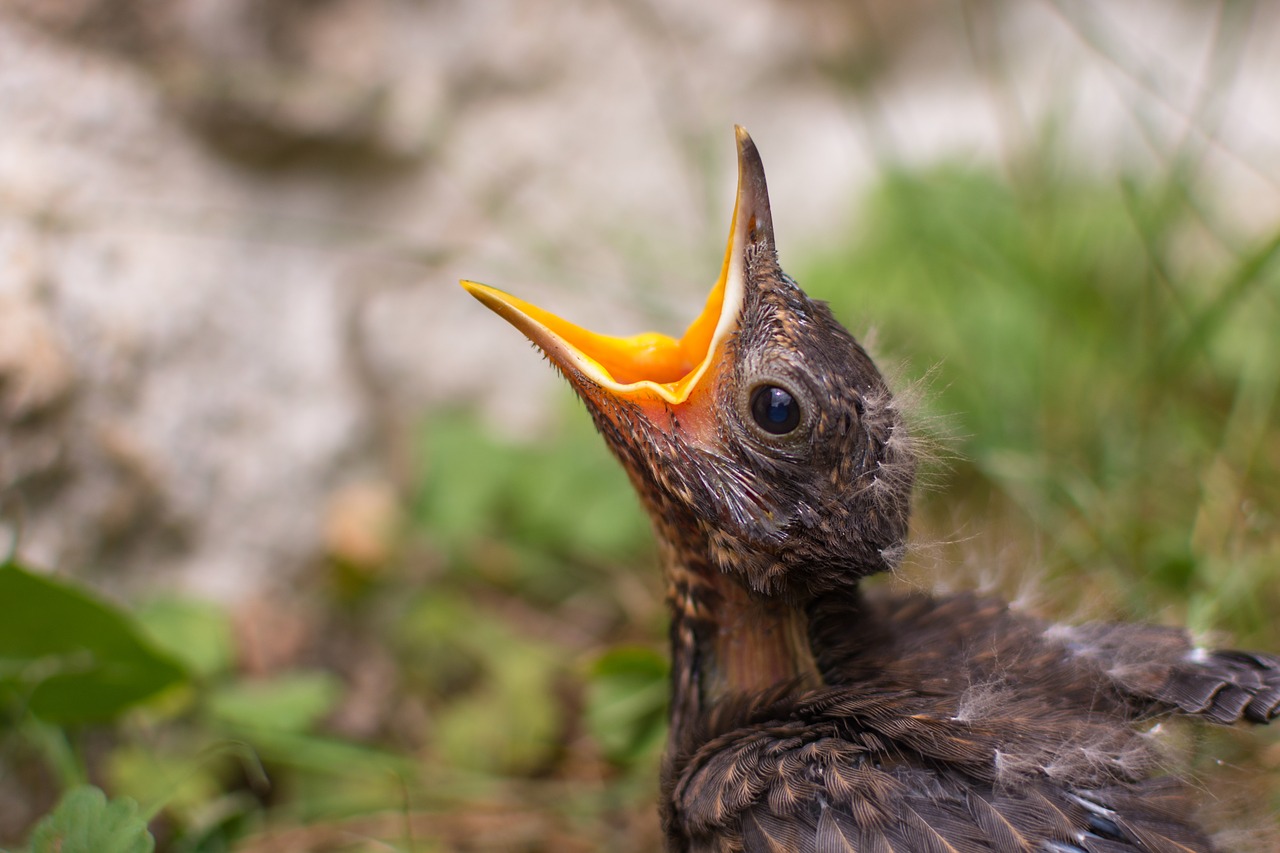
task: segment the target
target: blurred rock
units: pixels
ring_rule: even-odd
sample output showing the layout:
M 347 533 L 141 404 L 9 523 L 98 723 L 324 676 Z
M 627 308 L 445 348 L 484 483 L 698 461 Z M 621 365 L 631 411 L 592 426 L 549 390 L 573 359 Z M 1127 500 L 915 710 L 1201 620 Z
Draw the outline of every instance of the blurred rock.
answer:
M 0 416 L 9 424 L 15 425 L 48 409 L 66 396 L 72 385 L 73 375 L 69 360 L 46 315 L 32 300 L 15 295 L 0 294 Z
M 7 554 L 11 539 L 29 522 L 27 504 L 4 487 L 20 483 L 36 486 L 55 481 L 64 464 L 68 446 L 66 430 L 60 422 L 59 409 L 66 402 L 74 384 L 74 369 L 45 307 L 35 298 L 36 286 L 23 288 L 20 284 L 34 282 L 23 275 L 23 258 L 12 253 L 3 260 L 14 277 L 9 283 L 20 287 L 11 293 L 0 290 L 0 438 L 0 523 L 4 531 L 0 544 L 0 553 Z

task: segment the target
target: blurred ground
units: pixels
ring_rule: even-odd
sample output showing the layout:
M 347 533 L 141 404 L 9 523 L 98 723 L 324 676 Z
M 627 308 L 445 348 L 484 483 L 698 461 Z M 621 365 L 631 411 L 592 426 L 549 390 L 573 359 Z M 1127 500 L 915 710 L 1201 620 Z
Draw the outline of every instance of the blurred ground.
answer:
M 862 190 L 885 163 L 920 164 L 947 158 L 999 164 L 1051 126 L 1084 170 L 1161 169 L 1185 145 L 1202 149 L 1204 177 L 1245 230 L 1264 230 L 1280 208 L 1276 168 L 1280 128 L 1271 88 L 1280 59 L 1265 48 L 1280 16 L 1268 6 L 1194 4 L 804 3 L 562 3 L 535 11 L 520 4 L 354 0 L 309 3 L 89 0 L 10 2 L 0 12 L 0 296 L 6 309 L 0 354 L 7 442 L 0 452 L 0 483 L 26 503 L 24 547 L 31 560 L 113 579 L 137 569 L 147 580 L 234 598 L 292 577 L 315 560 L 324 509 L 351 484 L 403 485 L 403 428 L 428 406 L 476 401 L 512 434 L 545 423 L 543 400 L 555 380 L 455 289 L 459 276 L 494 282 L 564 307 L 587 323 L 623 331 L 650 324 L 676 330 L 713 276 L 731 181 L 731 124 L 748 125 L 769 159 L 781 236 L 792 256 L 842 238 Z
M 464 3 L 459 0 L 168 0 L 6 0 L 0 15 L 0 496 L 26 562 L 81 577 L 128 600 L 159 643 L 191 658 L 198 683 L 182 701 L 74 738 L 93 777 L 111 791 L 166 804 L 158 829 L 163 849 L 337 850 L 385 841 L 399 849 L 652 849 L 657 837 L 651 802 L 661 728 L 663 612 L 646 531 L 623 482 L 543 361 L 456 286 L 461 276 L 507 288 L 602 331 L 679 330 L 700 304 L 718 267 L 732 198 L 734 122 L 748 126 L 765 156 L 783 264 L 898 367 L 900 386 L 923 386 L 918 419 L 943 448 L 920 506 L 910 583 L 986 583 L 1016 593 L 1029 566 L 1046 611 L 1137 615 L 1236 633 L 1246 645 L 1280 648 L 1280 430 L 1277 417 L 1280 287 L 1273 263 L 1280 210 L 1279 9 L 1260 3 L 862 1 Z M 0 843 L 20 838 L 59 788 L 27 742 L 1 751 Z M 1226 803 L 1276 801 L 1277 745 L 1266 739 L 1210 740 L 1202 754 L 1243 768 L 1215 787 Z M 232 747 L 249 742 L 271 785 Z

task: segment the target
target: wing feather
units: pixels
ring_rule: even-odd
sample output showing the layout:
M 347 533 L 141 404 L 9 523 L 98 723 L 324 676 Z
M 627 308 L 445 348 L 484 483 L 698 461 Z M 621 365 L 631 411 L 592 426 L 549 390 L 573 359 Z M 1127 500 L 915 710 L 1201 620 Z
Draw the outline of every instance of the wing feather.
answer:
M 984 796 L 976 792 L 971 792 L 967 805 L 975 823 L 986 835 L 990 840 L 992 848 L 1010 853 L 1032 853 L 1035 847 L 1033 843 L 1011 817 L 1003 813 L 1000 807 L 1001 799 L 990 795 Z
M 849 818 L 838 814 L 834 809 L 824 805 L 817 823 L 815 845 L 816 853 L 862 853 L 858 841 L 859 831 Z
M 742 830 L 744 853 L 806 853 L 813 850 L 812 833 L 806 832 L 802 823 L 770 813 L 766 809 L 756 808 L 745 813 L 742 819 Z

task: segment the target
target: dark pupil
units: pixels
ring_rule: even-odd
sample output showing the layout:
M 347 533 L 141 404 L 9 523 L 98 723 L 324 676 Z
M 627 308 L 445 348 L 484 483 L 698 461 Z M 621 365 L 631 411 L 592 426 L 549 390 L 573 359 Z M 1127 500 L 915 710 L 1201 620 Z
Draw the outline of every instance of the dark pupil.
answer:
M 780 435 L 793 431 L 800 422 L 800 407 L 790 393 L 778 386 L 762 386 L 754 391 L 751 402 L 752 415 L 757 424 L 768 433 Z

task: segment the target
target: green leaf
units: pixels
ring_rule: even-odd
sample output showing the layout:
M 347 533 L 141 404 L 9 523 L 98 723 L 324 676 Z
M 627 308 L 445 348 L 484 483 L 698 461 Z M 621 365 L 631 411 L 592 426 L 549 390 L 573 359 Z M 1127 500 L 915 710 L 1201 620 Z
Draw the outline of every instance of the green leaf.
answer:
M 38 823 L 31 837 L 31 853 L 151 853 L 156 844 L 135 802 L 127 798 L 108 801 L 102 790 L 92 786 L 80 786 L 67 791 L 55 809 Z
M 202 676 L 209 676 L 225 671 L 230 667 L 234 654 L 234 643 L 230 623 L 226 611 L 214 603 L 176 598 L 162 598 L 150 601 L 136 611 L 136 618 L 147 635 L 159 648 L 184 663 L 192 673 Z
M 131 616 L 73 584 L 29 572 L 13 562 L 0 566 L 0 692 L 43 719 L 64 725 L 109 719 L 187 677 L 184 668 L 145 640 Z
M 209 704 L 213 714 L 222 722 L 244 727 L 295 732 L 304 732 L 333 710 L 343 693 L 340 679 L 327 672 L 296 672 L 282 674 L 262 681 L 241 681 L 220 688 L 211 695 Z

